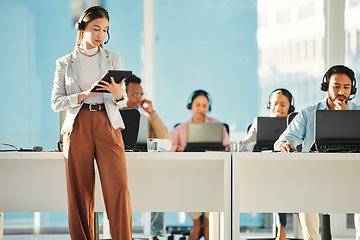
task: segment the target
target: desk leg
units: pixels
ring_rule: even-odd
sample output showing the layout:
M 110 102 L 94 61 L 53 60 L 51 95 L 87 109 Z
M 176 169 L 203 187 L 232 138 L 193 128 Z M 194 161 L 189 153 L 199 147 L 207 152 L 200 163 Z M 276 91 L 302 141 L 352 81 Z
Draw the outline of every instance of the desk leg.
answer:
M 0 212 L 0 240 L 3 240 L 3 220 L 4 218 L 3 217 L 4 213 L 2 212 Z
M 210 240 L 221 240 L 221 225 L 224 223 L 222 222 L 221 221 L 221 216 L 220 218 L 221 213 L 217 212 L 209 212 L 209 234 Z
M 293 219 L 293 224 L 294 238 L 301 239 L 302 237 L 302 231 L 299 221 L 298 215 L 299 214 L 295 213 L 292 215 L 294 216 Z
M 94 212 L 94 238 L 95 240 L 99 240 L 99 220 L 98 218 L 99 214 L 98 212 Z
M 111 239 L 110 229 L 109 226 L 109 222 L 107 217 L 107 213 L 105 212 L 103 212 L 103 238 L 106 239 Z
M 228 240 L 232 239 L 232 214 L 233 216 L 232 207 L 232 154 L 227 158 L 225 159 L 224 164 L 224 208 L 223 219 L 225 219 L 219 223 L 221 223 L 220 228 L 223 231 L 220 231 L 220 239 L 223 240 Z
M 240 203 L 239 205 L 240 200 L 239 173 L 240 166 L 239 161 L 235 161 L 234 157 L 232 160 L 232 198 L 231 207 L 232 205 L 231 213 L 232 211 L 231 218 L 231 239 L 234 240 L 239 240 L 240 238 Z

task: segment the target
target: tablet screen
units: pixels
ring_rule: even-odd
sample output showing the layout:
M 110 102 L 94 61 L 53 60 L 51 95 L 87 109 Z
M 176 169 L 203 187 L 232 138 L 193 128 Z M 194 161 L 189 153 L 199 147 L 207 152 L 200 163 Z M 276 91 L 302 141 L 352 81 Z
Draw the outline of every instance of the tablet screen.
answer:
M 111 83 L 110 77 L 113 77 L 116 83 L 120 83 L 123 78 L 127 79 L 129 77 L 132 75 L 132 71 L 122 70 L 108 70 L 108 72 L 103 75 L 100 80 L 103 80 L 108 82 Z M 90 91 L 93 92 L 104 92 L 109 93 L 109 91 L 103 90 L 96 90 L 100 87 L 96 86 Z M 99 84 L 101 84 L 100 82 Z

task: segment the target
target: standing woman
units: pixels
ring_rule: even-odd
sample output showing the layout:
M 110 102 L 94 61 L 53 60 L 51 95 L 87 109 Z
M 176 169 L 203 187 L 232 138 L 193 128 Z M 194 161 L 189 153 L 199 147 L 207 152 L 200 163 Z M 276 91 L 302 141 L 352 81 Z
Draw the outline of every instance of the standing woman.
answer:
M 85 10 L 76 26 L 78 32 L 75 50 L 71 53 L 57 60 L 55 76 L 52 92 L 51 106 L 55 112 L 67 110 L 66 117 L 61 130 L 64 142 L 64 156 L 66 168 L 70 237 L 75 240 L 94 239 L 94 190 L 95 186 L 94 157 L 98 166 L 106 210 L 110 225 L 111 239 L 122 240 L 130 240 L 132 236 L 132 218 L 131 201 L 128 187 L 126 162 L 121 130 L 125 127 L 118 109 L 125 106 L 127 99 L 124 82 L 116 84 L 111 77 L 111 83 L 102 81 L 104 85 L 99 85 L 101 90 L 106 90 L 110 93 L 90 92 L 96 81 L 110 69 L 122 69 L 120 55 L 103 49 L 103 42 L 109 30 L 109 18 L 108 13 L 103 7 L 94 6 Z

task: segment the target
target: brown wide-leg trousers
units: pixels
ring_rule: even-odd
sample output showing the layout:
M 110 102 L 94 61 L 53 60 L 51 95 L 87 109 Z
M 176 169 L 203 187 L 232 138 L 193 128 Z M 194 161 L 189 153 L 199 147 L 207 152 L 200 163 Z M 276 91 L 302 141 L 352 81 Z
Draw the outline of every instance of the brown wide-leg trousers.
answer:
M 113 240 L 132 240 L 132 218 L 131 201 L 128 186 L 128 179 L 123 141 L 120 129 L 113 129 L 107 117 L 106 111 L 100 111 L 92 112 L 86 109 L 81 109 L 75 120 L 73 127 L 73 131 L 69 134 L 64 134 L 64 155 L 66 167 L 69 223 L 69 227 L 71 239 L 76 240 L 94 240 L 94 194 L 95 184 L 94 157 L 96 160 L 100 177 L 106 210 L 110 225 L 110 231 Z

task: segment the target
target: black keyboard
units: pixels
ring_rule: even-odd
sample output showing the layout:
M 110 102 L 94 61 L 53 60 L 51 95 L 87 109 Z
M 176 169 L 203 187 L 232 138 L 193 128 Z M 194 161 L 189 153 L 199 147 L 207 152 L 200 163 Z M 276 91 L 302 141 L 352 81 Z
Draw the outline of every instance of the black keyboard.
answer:
M 347 144 L 343 145 L 335 144 L 331 144 L 327 145 L 317 145 L 317 150 L 320 152 L 360 152 L 360 145 L 358 144 Z
M 253 152 L 257 152 L 268 151 L 273 151 L 273 145 L 260 145 L 256 144 L 254 147 Z
M 140 152 L 147 152 L 147 144 L 145 143 L 139 143 L 135 145 L 137 146 L 134 148 Z
M 225 151 L 225 146 L 220 145 L 222 146 L 216 145 L 218 146 L 186 146 L 184 151 L 187 152 L 197 152 L 214 151 Z

